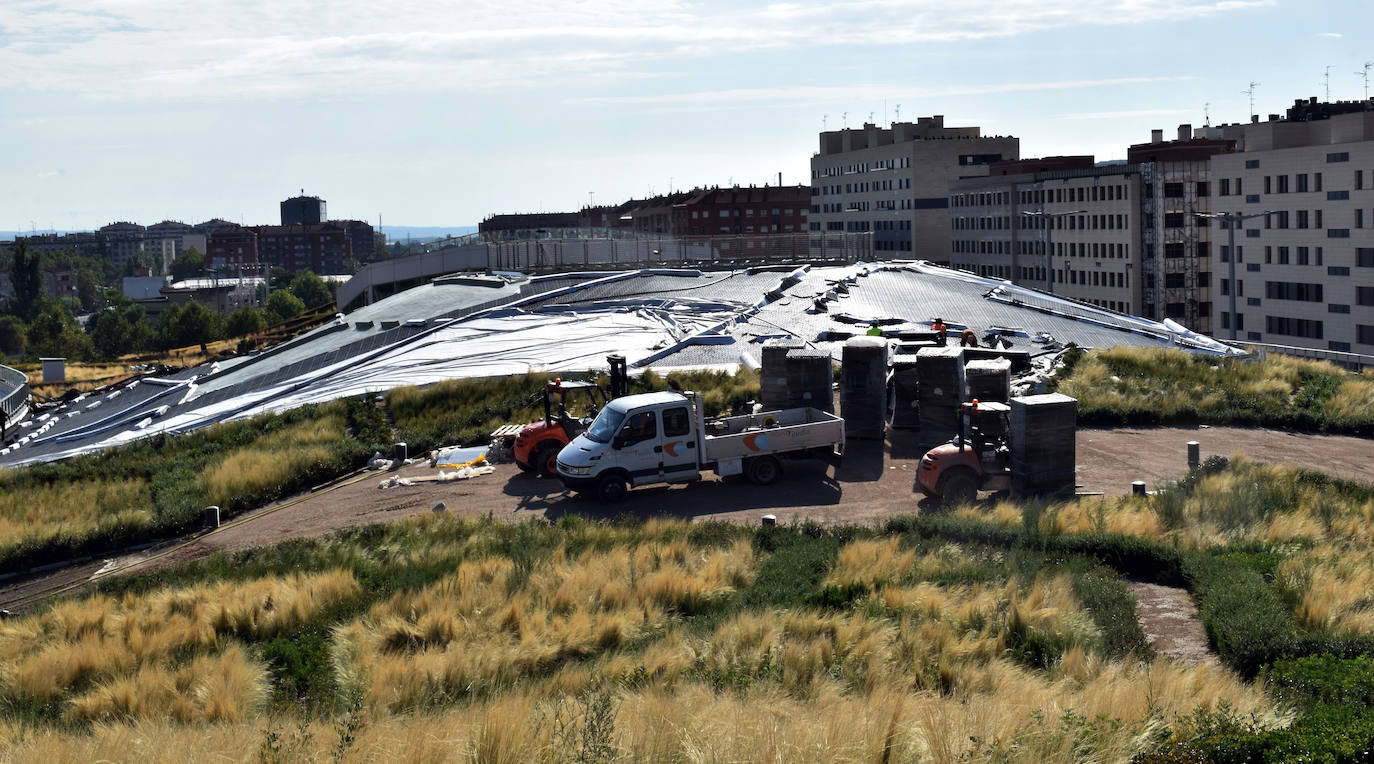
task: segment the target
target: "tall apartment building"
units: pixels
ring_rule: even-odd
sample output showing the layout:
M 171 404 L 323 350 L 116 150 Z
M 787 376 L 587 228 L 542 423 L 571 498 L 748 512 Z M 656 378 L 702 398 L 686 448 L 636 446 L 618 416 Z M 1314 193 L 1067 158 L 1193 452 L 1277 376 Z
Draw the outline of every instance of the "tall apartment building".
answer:
M 302 192 L 301 196 L 291 198 L 280 202 L 280 218 L 282 226 L 302 224 L 320 224 L 328 219 L 326 212 L 326 202 L 318 197 L 305 196 Z
M 1004 162 L 992 165 L 988 177 L 955 180 L 950 186 L 948 215 L 951 241 L 950 263 L 953 267 L 1038 288 L 1120 312 L 1140 312 L 1140 263 L 1142 175 L 1139 167 L 1121 164 L 1096 167 L 1090 155 Z M 1047 242 L 1053 250 L 1052 267 L 1045 260 Z
M 1232 284 L 1224 276 L 1214 310 L 1219 337 L 1229 338 L 1233 327 L 1239 340 L 1374 355 L 1374 101 L 1327 103 L 1298 100 L 1283 118 L 1272 114 L 1267 121 L 1221 128 L 1238 141 L 1237 152 L 1212 158 L 1212 172 L 1218 187 L 1214 208 L 1220 211 L 1264 215 L 1244 223 L 1236 232 L 1235 316 L 1230 309 Z M 1221 258 L 1228 268 L 1230 252 L 1223 251 Z
M 254 228 L 257 236 L 257 260 L 268 265 L 281 267 L 292 273 L 308 270 L 318 274 L 344 274 L 345 261 L 352 257 L 352 244 L 346 228 L 338 223 L 328 222 L 319 224 L 307 225 L 258 226 Z
M 246 265 L 252 265 L 259 262 L 258 243 L 258 233 L 252 228 L 229 224 L 222 226 L 217 226 L 208 237 L 206 261 L 209 268 L 234 270 Z
M 1213 334 L 1213 247 L 1215 226 L 1204 215 L 1211 212 L 1213 188 L 1210 158 L 1234 150 L 1234 141 L 1226 138 L 1220 129 L 1206 126 L 1195 131 L 1190 124 L 1179 125 L 1176 141 L 1163 141 L 1163 130 L 1153 130 L 1150 143 L 1132 145 L 1128 150 L 1128 163 L 1139 167 L 1142 175 L 1141 284 L 1142 315 L 1156 320 L 1173 319 L 1190 329 Z
M 1043 289 L 1103 307 L 1159 320 L 1170 318 L 1191 329 L 1208 333 L 1212 326 L 1211 228 L 1208 219 L 1195 214 L 1210 212 L 1211 186 L 1207 158 L 1232 148 L 1232 141 L 1195 134 L 1190 125 L 1181 125 L 1177 140 L 1164 142 L 1162 130 L 1153 131 L 1151 142 L 1129 147 L 1127 163 L 1094 165 L 1091 157 L 1060 157 L 993 164 L 987 177 L 956 180 L 950 186 L 951 263 L 958 268 Z M 1053 279 L 1049 277 L 1044 256 L 1047 240 L 1053 248 Z
M 885 129 L 866 122 L 862 128 L 823 132 L 819 135 L 819 150 L 811 159 L 811 207 L 808 223 L 810 232 L 873 232 L 874 248 L 880 256 L 905 257 L 948 263 L 950 255 L 950 233 L 947 209 L 950 183 L 960 178 L 986 175 L 989 164 L 1019 158 L 1019 138 L 1007 136 L 983 137 L 979 127 L 946 127 L 941 114 L 912 122 L 898 122 Z

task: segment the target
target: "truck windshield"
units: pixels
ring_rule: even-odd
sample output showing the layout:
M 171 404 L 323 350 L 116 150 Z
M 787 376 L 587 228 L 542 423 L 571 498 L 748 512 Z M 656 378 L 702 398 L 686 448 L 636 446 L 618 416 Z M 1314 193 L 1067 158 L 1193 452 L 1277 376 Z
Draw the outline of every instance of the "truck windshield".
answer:
M 609 443 L 620 428 L 625 416 L 624 412 L 607 407 L 602 410 L 584 434 L 589 439 L 599 443 Z

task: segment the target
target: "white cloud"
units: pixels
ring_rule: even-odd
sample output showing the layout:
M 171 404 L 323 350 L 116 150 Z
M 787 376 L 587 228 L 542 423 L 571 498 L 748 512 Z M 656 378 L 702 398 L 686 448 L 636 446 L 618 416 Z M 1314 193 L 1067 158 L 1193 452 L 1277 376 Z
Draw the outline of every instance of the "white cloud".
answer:
M 120 99 L 223 99 L 241 96 L 284 97 L 319 92 L 361 97 L 386 92 L 471 92 L 480 90 L 575 85 L 590 89 L 618 78 L 644 75 L 655 63 L 799 47 L 902 45 L 1007 37 L 1055 28 L 1186 20 L 1274 4 L 1275 0 L 858 0 L 849 2 L 745 4 L 719 0 L 671 0 L 650 4 L 626 0 L 465 0 L 459 3 L 424 0 L 337 0 L 327 5 L 307 0 L 220 0 L 211 4 L 174 0 L 21 0 L 0 4 L 0 90 L 21 88 Z
M 1329 32 L 1319 33 L 1317 36 L 1327 38 L 1340 38 L 1343 36 L 1341 33 Z
M 564 103 L 597 105 L 632 104 L 656 106 L 675 105 L 697 109 L 704 107 L 766 102 L 777 103 L 815 104 L 838 101 L 870 101 L 903 98 L 910 99 L 955 97 L 1038 91 L 1062 90 L 1191 80 L 1192 76 L 1160 76 L 1056 81 L 998 83 L 975 85 L 950 85 L 939 87 L 913 88 L 909 85 L 869 83 L 839 86 L 810 86 L 767 88 L 748 88 L 680 93 L 621 96 L 591 96 L 566 99 Z

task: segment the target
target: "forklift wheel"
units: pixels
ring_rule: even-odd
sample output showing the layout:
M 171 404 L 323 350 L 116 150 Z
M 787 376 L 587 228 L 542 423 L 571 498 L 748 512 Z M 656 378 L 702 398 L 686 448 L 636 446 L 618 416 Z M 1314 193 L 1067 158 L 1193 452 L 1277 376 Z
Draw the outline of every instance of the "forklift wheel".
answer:
M 978 490 L 977 478 L 973 472 L 966 468 L 958 468 L 945 473 L 940 478 L 937 485 L 937 493 L 942 503 L 947 506 L 970 504 L 977 500 Z
M 533 468 L 541 477 L 557 477 L 557 457 L 561 450 L 558 445 L 542 447 L 535 451 L 533 459 Z
M 533 466 L 520 461 L 518 459 L 514 462 L 522 471 L 526 472 L 530 472 L 534 470 Z
M 603 476 L 597 481 L 596 492 L 597 498 L 604 503 L 617 503 L 624 498 L 628 490 L 625 480 L 620 474 L 608 474 Z

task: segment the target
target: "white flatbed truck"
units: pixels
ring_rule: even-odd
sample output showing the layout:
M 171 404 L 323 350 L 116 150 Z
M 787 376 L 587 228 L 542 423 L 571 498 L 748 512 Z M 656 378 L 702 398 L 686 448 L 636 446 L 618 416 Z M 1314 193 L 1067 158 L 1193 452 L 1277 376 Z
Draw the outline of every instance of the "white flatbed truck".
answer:
M 722 477 L 743 474 L 752 482 L 767 485 L 781 474 L 780 458 L 813 457 L 836 462 L 842 457 L 845 442 L 844 419 L 815 408 L 799 408 L 706 420 L 700 398 L 692 392 L 657 392 L 620 397 L 607 404 L 589 427 L 559 452 L 556 471 L 568 489 L 591 493 L 602 501 L 613 502 L 622 499 L 630 487 L 696 481 L 706 469 Z

